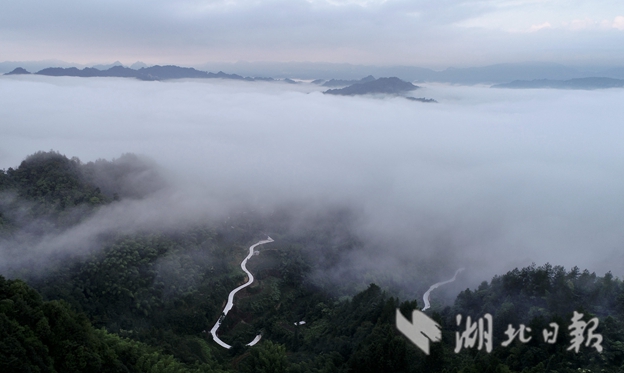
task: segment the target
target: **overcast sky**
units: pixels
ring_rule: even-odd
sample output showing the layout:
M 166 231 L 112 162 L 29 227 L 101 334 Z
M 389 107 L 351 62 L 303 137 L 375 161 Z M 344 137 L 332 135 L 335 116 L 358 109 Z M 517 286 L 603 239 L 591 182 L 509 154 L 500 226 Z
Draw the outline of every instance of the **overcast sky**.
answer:
M 170 63 L 189 65 L 211 62 L 262 61 L 314 61 L 385 65 L 401 64 L 440 68 L 483 65 L 492 63 L 537 61 L 573 64 L 617 65 L 624 63 L 624 6 L 621 0 L 346 0 L 178 0 L 92 1 L 60 0 L 54 1 L 4 0 L 0 14 L 0 61 L 18 61 L 56 59 L 78 63 L 103 63 L 118 60 L 127 65 L 139 60 L 149 63 Z

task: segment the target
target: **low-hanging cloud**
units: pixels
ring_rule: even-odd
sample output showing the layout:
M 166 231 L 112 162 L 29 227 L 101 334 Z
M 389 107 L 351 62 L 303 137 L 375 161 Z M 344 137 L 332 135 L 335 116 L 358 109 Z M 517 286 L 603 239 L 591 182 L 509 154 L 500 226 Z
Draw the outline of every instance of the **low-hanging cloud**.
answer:
M 111 159 L 128 152 L 147 155 L 163 168 L 169 185 L 143 199 L 111 204 L 99 210 L 90 220 L 40 245 L 66 247 L 72 242 L 86 242 L 104 231 L 177 228 L 198 220 L 226 216 L 232 207 L 251 206 L 258 211 L 269 211 L 290 204 L 320 211 L 333 206 L 347 206 L 356 216 L 350 221 L 362 245 L 360 250 L 343 254 L 342 267 L 327 275 L 337 281 L 347 273 L 377 271 L 392 277 L 429 266 L 439 268 L 441 281 L 461 266 L 468 268 L 465 275 L 481 280 L 516 266 L 547 262 L 624 275 L 621 223 L 624 219 L 624 155 L 621 151 L 624 131 L 617 118 L 623 117 L 622 90 L 584 91 L 538 90 L 510 90 L 432 85 L 414 93 L 437 99 L 439 104 L 415 103 L 402 98 L 342 97 L 323 95 L 315 85 L 275 83 L 212 81 L 143 82 L 134 80 L 33 77 L 0 78 L 1 128 L 0 168 L 15 167 L 26 155 L 51 148 L 82 160 Z

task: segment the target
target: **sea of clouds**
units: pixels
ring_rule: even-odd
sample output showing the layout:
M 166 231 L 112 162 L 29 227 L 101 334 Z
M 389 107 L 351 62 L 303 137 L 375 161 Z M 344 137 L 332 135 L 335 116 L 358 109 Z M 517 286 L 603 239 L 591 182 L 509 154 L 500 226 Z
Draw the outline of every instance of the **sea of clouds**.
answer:
M 411 95 L 437 99 L 437 105 L 413 102 L 400 97 L 347 97 L 324 95 L 318 86 L 302 83 L 195 80 L 147 82 L 130 79 L 26 76 L 0 77 L 0 168 L 16 167 L 30 153 L 52 149 L 85 162 L 119 157 L 124 153 L 136 153 L 152 159 L 168 179 L 171 187 L 142 200 L 109 206 L 63 236 L 56 238 L 59 247 L 70 247 L 73 239 L 85 240 L 106 230 L 169 226 L 188 223 L 211 213 L 227 214 L 229 207 L 248 204 L 264 212 L 288 203 L 320 210 L 333 206 L 347 206 L 357 213 L 356 229 L 366 247 L 345 261 L 351 270 L 377 270 L 391 274 L 409 271 L 411 264 L 425 260 L 445 270 L 437 280 L 449 279 L 457 267 L 467 267 L 466 277 L 482 280 L 517 266 L 550 263 L 624 276 L 624 228 L 624 125 L 624 90 L 571 91 L 559 90 L 513 90 L 428 84 Z

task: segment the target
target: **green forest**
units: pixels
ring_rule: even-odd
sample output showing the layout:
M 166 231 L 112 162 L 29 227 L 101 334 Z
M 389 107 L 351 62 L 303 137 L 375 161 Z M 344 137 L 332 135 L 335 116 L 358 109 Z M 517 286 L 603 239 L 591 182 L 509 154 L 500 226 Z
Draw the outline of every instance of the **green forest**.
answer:
M 360 284 L 359 290 L 343 289 L 338 293 L 329 284 L 309 279 L 316 267 L 327 267 L 340 250 L 357 250 L 357 237 L 340 224 L 342 214 L 337 213 L 332 224 L 321 224 L 297 235 L 284 227 L 289 217 L 277 214 L 270 222 L 253 213 L 231 215 L 228 220 L 199 222 L 178 229 L 107 232 L 97 235 L 98 244 L 47 253 L 44 260 L 26 249 L 76 229 L 105 208 L 150 196 L 163 182 L 148 164 L 130 153 L 112 161 L 85 162 L 51 151 L 31 154 L 18 167 L 0 171 L 0 260 L 0 290 L 0 372 L 474 372 L 624 372 L 624 283 L 610 272 L 601 277 L 577 267 L 569 269 L 549 264 L 519 268 L 483 281 L 478 287 L 461 291 L 450 305 L 435 305 L 425 313 L 441 326 L 442 340 L 432 345 L 428 356 L 396 329 L 396 309 L 410 320 L 412 311 L 423 306 L 421 299 L 404 299 L 403 295 L 380 283 Z M 260 252 L 247 264 L 256 281 L 236 295 L 235 304 L 219 330 L 219 336 L 233 347 L 225 350 L 214 342 L 209 332 L 222 313 L 229 292 L 247 280 L 239 265 L 253 243 L 265 238 L 268 231 L 275 242 L 258 247 Z M 465 319 L 479 320 L 489 313 L 492 317 L 493 351 L 466 346 L 456 353 L 456 337 L 466 329 Z M 588 321 L 596 317 L 599 322 L 593 333 L 601 336 L 602 351 L 583 343 L 577 351 L 570 350 L 573 340 L 569 326 L 576 311 Z M 525 343 L 520 334 L 506 347 L 508 325 L 526 327 Z M 559 326 L 556 342 L 547 343 L 541 333 L 555 323 Z M 263 338 L 256 346 L 245 346 L 260 332 Z M 463 320 L 458 326 L 457 315 Z

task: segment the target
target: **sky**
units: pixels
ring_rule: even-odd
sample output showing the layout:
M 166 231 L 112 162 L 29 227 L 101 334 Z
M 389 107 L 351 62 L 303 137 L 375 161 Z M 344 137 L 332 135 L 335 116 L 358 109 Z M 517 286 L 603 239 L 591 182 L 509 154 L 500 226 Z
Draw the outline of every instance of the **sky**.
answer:
M 149 64 L 175 64 L 191 66 L 209 62 L 268 61 L 324 62 L 375 65 L 413 65 L 432 68 L 461 67 L 514 62 L 553 62 L 574 65 L 620 65 L 624 63 L 624 7 L 620 0 L 450 0 L 427 1 L 415 0 L 150 0 L 122 1 L 118 0 L 96 1 L 61 0 L 56 1 L 8 0 L 3 2 L 0 14 L 0 61 L 32 61 L 54 59 L 83 64 L 120 62 L 129 65 L 139 60 Z
M 275 82 L 244 82 L 214 79 L 147 82 L 134 79 L 31 76 L 0 76 L 0 114 L 1 120 L 0 168 L 16 167 L 30 153 L 52 149 L 87 162 L 101 158 L 111 160 L 131 151 L 154 160 L 172 186 L 144 200 L 115 203 L 102 209 L 91 219 L 53 239 L 47 237 L 38 245 L 28 246 L 41 257 L 43 250 L 83 248 L 103 231 L 124 231 L 146 227 L 161 228 L 187 225 L 203 216 L 226 211 L 242 202 L 263 212 L 290 204 L 326 211 L 344 206 L 354 213 L 354 230 L 365 244 L 359 252 L 344 254 L 344 272 L 335 271 L 323 275 L 338 282 L 343 274 L 379 271 L 390 276 L 415 273 L 425 262 L 443 270 L 434 282 L 449 279 L 458 267 L 467 267 L 463 276 L 472 276 L 476 284 L 511 269 L 534 263 L 573 266 L 624 277 L 624 257 L 622 253 L 624 210 L 624 158 L 621 145 L 624 141 L 622 90 L 573 91 L 569 90 L 509 90 L 475 86 L 427 85 L 414 94 L 437 99 L 439 104 L 426 104 L 397 97 L 346 97 L 321 94 L 319 85 Z M 25 258 L 24 252 L 10 260 Z

